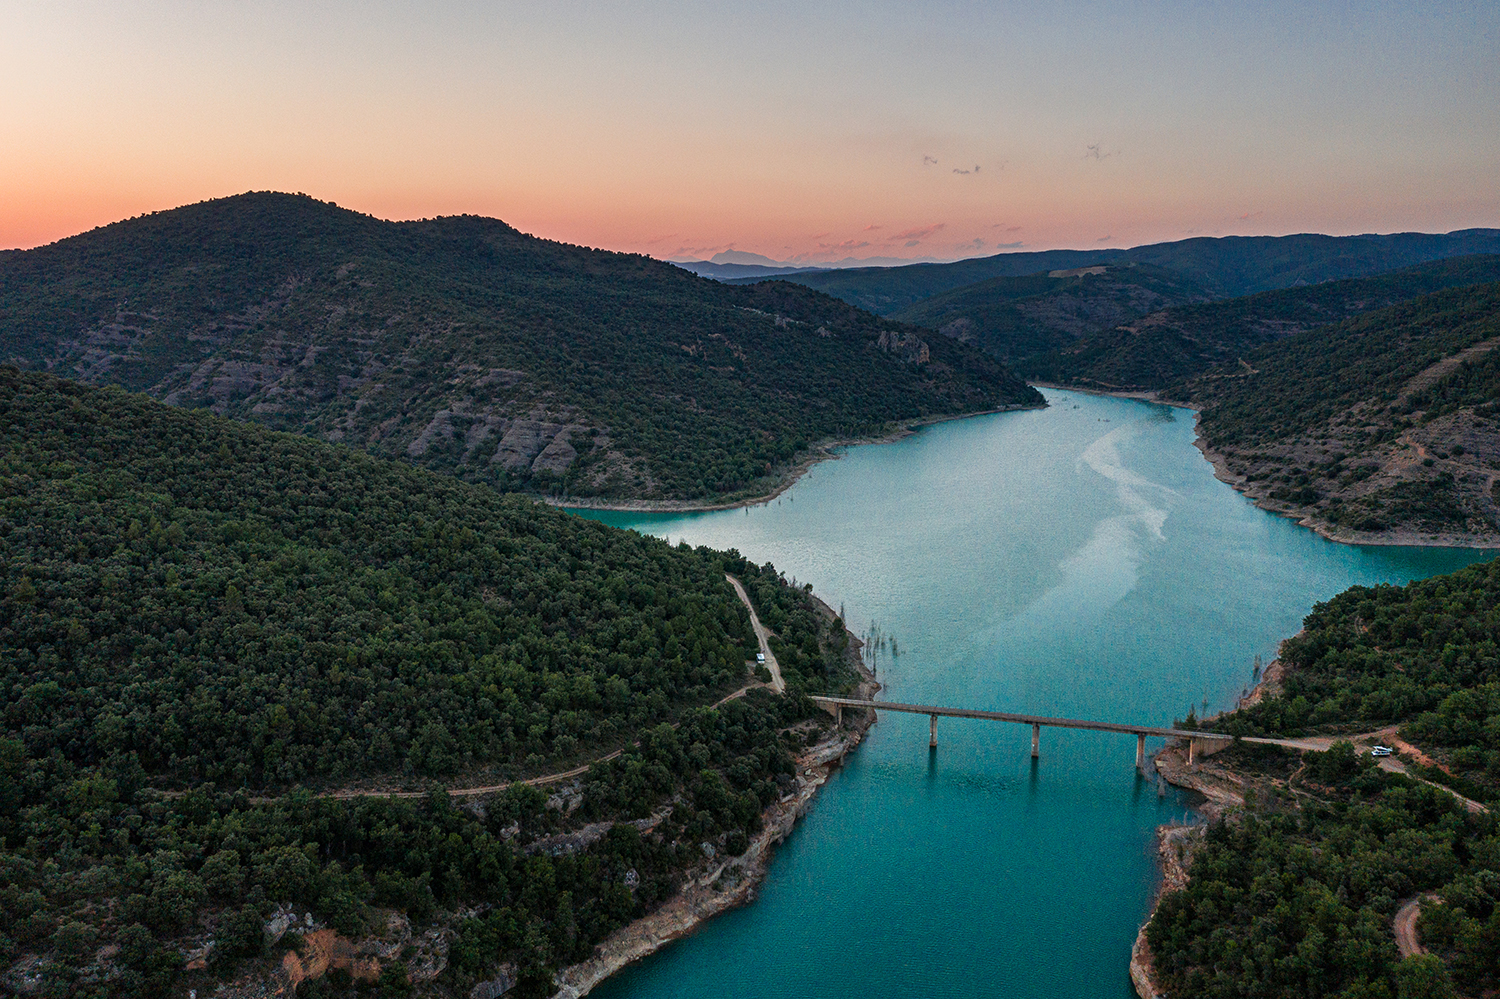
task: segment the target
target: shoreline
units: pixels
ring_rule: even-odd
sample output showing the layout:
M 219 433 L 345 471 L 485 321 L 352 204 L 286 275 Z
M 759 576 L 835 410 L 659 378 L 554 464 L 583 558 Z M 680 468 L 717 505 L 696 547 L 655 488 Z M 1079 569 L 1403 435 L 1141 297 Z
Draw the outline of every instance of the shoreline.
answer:
M 1116 398 L 1133 399 L 1198 411 L 1197 407 L 1184 403 L 1162 400 L 1156 390 L 1114 390 L 1099 388 L 1093 388 L 1042 381 L 1029 381 L 1026 383 L 1036 388 L 1042 388 Z
M 1150 910 L 1140 927 L 1131 952 L 1129 975 L 1139 999 L 1162 999 L 1162 993 L 1155 979 L 1154 959 L 1147 938 L 1147 930 L 1163 897 L 1169 892 L 1183 890 L 1188 884 L 1193 847 L 1206 828 L 1206 824 L 1167 823 L 1157 827 L 1157 865 L 1162 878 L 1151 903 Z M 1236 783 L 1221 773 L 1218 780 L 1209 780 L 1201 773 L 1190 773 L 1181 747 L 1175 740 L 1152 756 L 1152 765 L 1161 780 L 1203 797 L 1203 801 L 1189 806 L 1209 823 L 1221 817 L 1227 808 L 1244 806 L 1244 798 Z M 1264 667 L 1260 679 L 1248 694 L 1238 699 L 1232 711 L 1252 706 L 1279 691 L 1287 669 L 1279 655 Z
M 832 439 L 817 442 L 798 460 L 785 468 L 771 492 L 739 500 L 703 501 L 660 499 L 606 500 L 549 496 L 535 496 L 536 500 L 561 509 L 653 513 L 675 513 L 708 512 L 768 504 L 794 486 L 814 465 L 841 457 L 836 450 L 850 447 L 893 443 L 910 436 L 926 427 L 948 422 L 1004 413 L 1040 410 L 1046 408 L 1046 403 L 1040 406 L 1018 404 L 983 410 L 919 418 L 903 421 L 886 433 L 862 438 Z
M 1198 427 L 1199 420 L 1195 417 L 1195 446 L 1214 469 L 1214 476 L 1248 499 L 1259 509 L 1277 516 L 1292 520 L 1327 540 L 1342 544 L 1388 547 L 1439 547 L 1490 550 L 1500 549 L 1500 539 L 1486 539 L 1466 534 L 1433 535 L 1401 530 L 1386 531 L 1375 534 L 1338 530 L 1306 513 L 1291 509 L 1281 509 L 1268 505 L 1268 500 L 1251 492 L 1244 478 L 1231 472 L 1223 455 L 1210 446 Z
M 785 840 L 812 806 L 818 792 L 849 753 L 861 743 L 875 719 L 872 711 L 855 716 L 851 711 L 847 728 L 836 728 L 796 758 L 797 789 L 762 811 L 763 828 L 740 857 L 731 857 L 689 878 L 681 890 L 657 909 L 619 929 L 597 945 L 591 958 L 563 969 L 556 975 L 554 999 L 579 999 L 616 972 L 695 932 L 705 921 L 729 909 L 752 902 L 774 856 L 774 848 Z M 846 629 L 849 639 L 848 655 L 861 677 L 853 693 L 861 699 L 871 699 L 882 687 L 859 658 L 860 640 Z M 837 616 L 827 604 L 813 597 L 829 620 Z
M 1376 534 L 1339 530 L 1300 510 L 1269 505 L 1269 499 L 1251 492 L 1244 477 L 1231 472 L 1224 456 L 1210 445 L 1201 431 L 1201 408 L 1186 402 L 1164 399 L 1154 390 L 1132 391 L 1080 387 L 1032 380 L 1034 387 L 1150 402 L 1194 412 L 1194 445 L 1213 468 L 1215 477 L 1249 500 L 1259 509 L 1276 516 L 1291 520 L 1330 541 L 1341 544 L 1386 547 L 1437 547 L 1488 550 L 1500 549 L 1500 538 L 1483 538 L 1469 534 L 1426 534 L 1403 530 L 1384 531 Z
M 1229 809 L 1244 806 L 1243 785 L 1236 778 L 1201 759 L 1189 769 L 1184 745 L 1175 740 L 1152 756 L 1152 764 L 1161 780 L 1199 796 L 1204 799 L 1189 806 L 1206 821 L 1199 823 L 1169 823 L 1156 827 L 1157 862 L 1161 879 L 1147 915 L 1139 928 L 1131 953 L 1128 969 L 1132 985 L 1140 999 L 1165 999 L 1155 977 L 1154 960 L 1147 937 L 1147 931 L 1163 898 L 1170 892 L 1182 890 L 1187 886 L 1194 848 L 1211 823 L 1221 818 Z M 1268 666 L 1261 683 L 1243 700 L 1247 702 L 1273 677 Z M 1279 682 L 1280 671 L 1273 682 Z

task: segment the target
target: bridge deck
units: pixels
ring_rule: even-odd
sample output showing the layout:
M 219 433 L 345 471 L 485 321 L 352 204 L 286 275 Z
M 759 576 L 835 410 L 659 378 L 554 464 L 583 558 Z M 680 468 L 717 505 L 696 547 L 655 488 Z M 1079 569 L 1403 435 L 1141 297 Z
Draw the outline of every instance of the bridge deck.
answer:
M 870 708 L 880 711 L 893 711 L 926 715 L 967 718 L 1051 727 L 1080 729 L 1172 738 L 1232 740 L 1233 736 L 1220 733 L 1049 717 L 923 705 L 919 705 L 817 696 L 812 696 L 811 700 L 823 706 L 850 708 Z

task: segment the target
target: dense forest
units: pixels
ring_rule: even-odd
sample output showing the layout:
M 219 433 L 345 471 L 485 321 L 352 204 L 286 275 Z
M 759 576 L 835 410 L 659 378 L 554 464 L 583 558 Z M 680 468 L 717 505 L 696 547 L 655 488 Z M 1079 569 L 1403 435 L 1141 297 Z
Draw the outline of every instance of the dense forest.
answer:
M 1022 277 L 1001 277 L 934 296 L 894 313 L 893 317 L 978 346 L 1025 376 L 1060 381 L 1047 366 L 1059 352 L 1083 349 L 1101 334 L 1172 306 L 1208 301 L 1211 296 L 1195 282 L 1175 272 L 1148 265 L 1125 264 L 1050 271 Z
M 1494 421 L 1500 386 L 1491 349 L 1500 339 L 1500 282 L 1450 289 L 1293 336 L 1248 354 L 1239 374 L 1213 372 L 1167 391 L 1204 407 L 1199 430 L 1247 492 L 1269 508 L 1307 516 L 1351 541 L 1392 531 L 1446 540 L 1500 537 L 1495 471 L 1500 468 L 1500 440 Z
M 1169 994 L 1214 997 L 1445 997 L 1486 994 L 1500 986 L 1500 828 L 1492 808 L 1500 805 L 1500 562 L 1492 561 L 1406 586 L 1353 587 L 1316 608 L 1281 652 L 1287 671 L 1279 695 L 1215 721 L 1214 729 L 1238 734 L 1371 731 L 1392 723 L 1434 759 L 1433 767 L 1407 761 L 1410 771 L 1491 805 L 1491 812 L 1471 812 L 1449 793 L 1401 775 L 1382 772 L 1345 741 L 1302 759 L 1273 747 L 1237 746 L 1212 759 L 1247 777 L 1252 790 L 1241 813 L 1212 826 L 1193 857 L 1188 888 L 1165 897 L 1148 931 L 1161 984 Z M 1434 955 L 1400 960 L 1390 925 L 1399 904 L 1426 895 L 1417 926 L 1421 941 Z
M 0 361 L 94 383 L 118 385 L 172 402 L 356 446 L 506 489 L 569 495 L 704 501 L 762 494 L 817 441 L 865 436 L 912 419 L 1041 403 L 1040 396 L 979 350 L 865 313 L 805 287 L 780 282 L 734 288 L 642 256 L 609 253 L 530 237 L 492 218 L 460 217 L 389 223 L 302 196 L 260 193 L 211 201 L 121 222 L 33 250 L 0 252 Z
M 350 937 L 408 925 L 413 953 L 385 962 L 380 994 L 407 995 L 406 973 L 434 926 L 453 940 L 438 986 L 460 992 L 505 962 L 518 968 L 521 995 L 548 994 L 552 969 L 585 956 L 603 935 L 657 906 L 704 857 L 703 843 L 736 854 L 787 784 L 813 712 L 805 693 L 842 689 L 853 680 L 842 623 L 821 612 L 808 592 L 734 554 L 671 545 L 400 463 L 123 392 L 0 367 L 0 750 L 0 967 L 21 962 L 46 996 L 159 994 L 232 977 L 239 965 L 298 947 L 298 935 L 263 932 L 288 904 Z M 789 696 L 757 688 L 716 708 L 707 705 L 747 683 L 755 639 L 724 572 L 741 578 L 765 623 L 775 630 Z M 460 807 L 437 787 L 508 780 L 586 762 L 618 748 L 623 754 L 591 768 L 567 802 L 520 784 Z M 435 788 L 417 799 L 319 797 L 318 789 L 352 786 Z M 599 822 L 615 824 L 575 849 L 548 848 L 549 838 Z M 184 971 L 184 954 L 212 938 L 205 969 Z M 332 975 L 305 985 L 316 996 L 351 984 Z
M 1483 255 L 1452 258 L 1375 276 L 1324 282 L 1219 301 L 1178 305 L 1087 335 L 1072 345 L 1015 362 L 1021 374 L 1043 380 L 1095 388 L 1180 392 L 1176 385 L 1211 371 L 1215 379 L 1244 376 L 1243 361 L 1264 346 L 1270 354 L 1277 348 L 1267 346 L 1303 332 L 1449 288 L 1500 281 L 1500 255 Z

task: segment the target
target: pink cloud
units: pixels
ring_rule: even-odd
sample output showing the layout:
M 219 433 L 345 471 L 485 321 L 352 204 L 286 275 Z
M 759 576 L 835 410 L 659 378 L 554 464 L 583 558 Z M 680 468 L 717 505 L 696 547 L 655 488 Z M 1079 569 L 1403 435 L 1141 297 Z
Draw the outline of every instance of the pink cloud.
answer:
M 894 241 L 907 240 L 911 241 L 906 245 L 912 245 L 931 236 L 946 227 L 946 223 L 937 223 L 920 227 L 910 228 L 889 238 Z

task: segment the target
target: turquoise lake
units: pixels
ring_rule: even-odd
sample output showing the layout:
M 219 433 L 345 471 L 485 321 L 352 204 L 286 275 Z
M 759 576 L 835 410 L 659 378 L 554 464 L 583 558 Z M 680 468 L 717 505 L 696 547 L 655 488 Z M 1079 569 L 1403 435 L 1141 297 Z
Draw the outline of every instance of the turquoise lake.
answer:
M 1218 480 L 1194 446 L 1192 413 L 1156 404 L 1048 390 L 1049 408 L 938 424 L 893 444 L 856 447 L 815 467 L 780 499 L 760 507 L 696 514 L 585 513 L 645 533 L 738 551 L 807 583 L 860 633 L 873 621 L 897 640 L 900 655 L 878 661 L 883 699 L 1123 722 L 1167 724 L 1192 708 L 1223 709 L 1251 684 L 1254 657 L 1269 661 L 1314 604 L 1355 583 L 1402 582 L 1454 570 L 1487 554 L 1465 550 L 1343 546 L 1258 509 Z M 1027 727 L 951 719 L 939 721 L 939 749 L 929 753 L 926 717 L 886 713 L 777 854 L 755 903 L 727 913 L 595 989 L 600 999 L 764 999 L 988 997 L 1133 997 L 1127 971 L 1130 949 L 1155 888 L 1154 828 L 1193 817 L 1184 797 L 1135 775 L 1133 737 L 1043 729 L 1040 761 L 1031 761 Z

